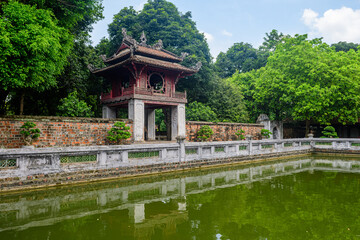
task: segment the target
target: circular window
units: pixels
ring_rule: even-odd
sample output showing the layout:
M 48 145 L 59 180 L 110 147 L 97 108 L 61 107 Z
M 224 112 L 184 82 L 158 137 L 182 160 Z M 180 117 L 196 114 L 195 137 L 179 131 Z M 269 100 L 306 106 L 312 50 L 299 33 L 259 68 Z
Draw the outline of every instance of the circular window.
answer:
M 151 74 L 149 79 L 149 83 L 151 87 L 155 90 L 162 90 L 164 86 L 164 82 L 162 76 L 158 74 L 154 73 L 155 74 Z

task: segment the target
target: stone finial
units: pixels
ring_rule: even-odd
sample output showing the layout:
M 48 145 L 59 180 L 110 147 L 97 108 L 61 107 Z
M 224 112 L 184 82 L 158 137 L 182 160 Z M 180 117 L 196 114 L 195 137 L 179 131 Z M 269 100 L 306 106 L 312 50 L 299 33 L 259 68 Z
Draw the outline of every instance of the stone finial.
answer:
M 195 70 L 198 71 L 200 70 L 202 66 L 202 62 L 198 61 L 200 62 L 197 62 L 195 66 L 191 67 Z
M 160 40 L 159 39 L 157 43 L 153 45 L 153 48 L 157 50 L 161 50 L 163 47 L 163 43 L 161 39 Z
M 101 55 L 99 56 L 105 63 L 106 59 L 106 55 Z
M 259 123 L 263 121 L 269 121 L 270 120 L 267 114 L 260 114 L 259 117 L 258 117 L 256 122 Z
M 310 133 L 308 134 L 308 138 L 313 138 L 314 136 L 314 134 Z
M 90 71 L 93 72 L 97 69 L 91 64 L 88 64 L 87 66 Z
M 146 45 L 147 39 L 145 35 L 144 30 L 141 35 L 140 40 L 141 41 L 140 45 Z
M 127 32 L 126 28 L 122 28 L 122 34 L 125 39 L 128 35 L 127 36 Z
M 182 52 L 180 58 L 183 60 L 190 54 L 186 52 Z
M 252 139 L 253 136 L 252 135 L 247 135 L 245 136 L 247 141 L 253 140 Z

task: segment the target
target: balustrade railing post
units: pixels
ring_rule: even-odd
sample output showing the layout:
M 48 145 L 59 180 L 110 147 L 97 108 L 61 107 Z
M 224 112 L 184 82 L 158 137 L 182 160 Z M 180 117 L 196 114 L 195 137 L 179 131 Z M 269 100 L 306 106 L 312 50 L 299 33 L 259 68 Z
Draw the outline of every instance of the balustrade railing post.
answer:
M 247 150 L 248 148 L 248 154 L 251 155 L 252 155 L 253 150 L 252 141 L 252 136 L 250 135 L 246 135 L 246 140 L 248 141 L 248 145 Z
M 121 161 L 124 163 L 128 163 L 129 162 L 128 159 L 128 151 L 125 150 L 120 153 L 121 155 Z
M 179 160 L 180 162 L 185 161 L 186 152 L 185 151 L 185 142 L 184 142 L 186 138 L 185 136 L 178 136 L 176 137 L 178 144 L 179 142 Z
M 160 158 L 161 160 L 165 160 L 167 156 L 167 149 L 165 148 L 163 149 L 161 149 L 160 152 Z
M 332 141 L 332 148 L 335 149 L 337 145 L 336 142 L 337 141 Z
M 98 152 L 97 155 L 97 161 L 99 166 L 103 166 L 106 165 L 107 156 L 106 152 L 102 151 L 100 152 Z

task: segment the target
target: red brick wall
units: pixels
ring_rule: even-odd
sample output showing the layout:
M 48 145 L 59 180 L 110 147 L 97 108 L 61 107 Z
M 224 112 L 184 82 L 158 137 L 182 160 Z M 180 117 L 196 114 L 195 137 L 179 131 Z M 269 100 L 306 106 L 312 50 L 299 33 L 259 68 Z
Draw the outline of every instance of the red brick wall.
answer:
M 132 124 L 131 120 L 125 120 L 117 119 L 111 120 L 96 118 L 77 118 L 55 117 L 13 116 L 0 117 L 0 147 L 9 148 L 18 148 L 23 145 L 23 143 L 20 132 L 21 131 L 20 127 L 27 121 L 34 122 L 40 130 L 41 132 L 39 139 L 33 144 L 38 147 L 48 147 L 55 146 L 59 147 L 70 146 L 78 146 L 101 145 L 105 144 L 107 133 L 116 121 L 125 121 L 131 128 L 132 133 Z
M 186 137 L 188 141 L 195 141 L 197 132 L 203 125 L 207 125 L 211 127 L 214 133 L 210 141 L 228 141 L 237 140 L 237 137 L 235 133 L 241 129 L 245 130 L 244 136 L 248 135 L 252 135 L 256 140 L 261 131 L 264 127 L 264 125 L 260 124 L 233 123 L 220 123 L 204 122 L 186 121 Z

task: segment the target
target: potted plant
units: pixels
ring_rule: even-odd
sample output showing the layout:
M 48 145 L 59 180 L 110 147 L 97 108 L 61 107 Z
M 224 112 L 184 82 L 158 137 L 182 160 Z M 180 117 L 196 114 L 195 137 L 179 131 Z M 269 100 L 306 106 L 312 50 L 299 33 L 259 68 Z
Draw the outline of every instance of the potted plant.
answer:
M 36 127 L 36 124 L 32 122 L 27 121 L 20 127 L 22 130 L 20 132 L 23 138 L 24 144 L 25 142 L 25 147 L 28 147 L 33 148 L 32 143 L 38 139 L 40 135 L 40 131 L 38 128 L 34 128 Z
M 261 134 L 260 132 L 262 139 L 269 139 L 271 134 L 272 134 L 269 130 L 265 129 L 261 129 Z
M 322 132 L 323 136 L 320 137 L 322 138 L 338 138 L 337 132 L 336 132 L 335 128 L 331 126 L 327 126 L 327 128 L 326 126 Z
M 108 135 L 107 138 L 111 144 L 124 144 L 126 139 L 130 138 L 131 137 L 130 128 L 129 126 L 125 126 L 127 125 L 123 122 L 115 122 L 113 127 L 108 131 Z

